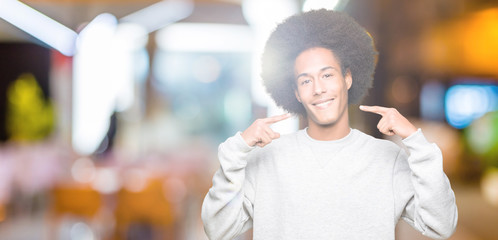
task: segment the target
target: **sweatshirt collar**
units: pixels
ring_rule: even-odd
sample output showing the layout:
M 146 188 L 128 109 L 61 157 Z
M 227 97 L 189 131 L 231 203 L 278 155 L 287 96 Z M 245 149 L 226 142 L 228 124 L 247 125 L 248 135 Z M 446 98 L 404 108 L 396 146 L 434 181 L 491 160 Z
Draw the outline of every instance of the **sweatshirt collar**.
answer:
M 350 128 L 350 132 L 344 137 L 340 139 L 327 141 L 318 140 L 314 139 L 308 135 L 307 130 L 307 128 L 306 128 L 299 131 L 300 138 L 304 138 L 305 142 L 312 144 L 327 145 L 335 145 L 347 143 L 351 141 L 357 133 L 358 132 L 354 129 Z

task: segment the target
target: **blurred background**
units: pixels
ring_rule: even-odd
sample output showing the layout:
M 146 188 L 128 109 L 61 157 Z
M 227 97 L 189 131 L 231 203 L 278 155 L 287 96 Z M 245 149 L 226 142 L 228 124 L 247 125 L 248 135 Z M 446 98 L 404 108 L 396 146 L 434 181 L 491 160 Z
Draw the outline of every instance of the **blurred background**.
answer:
M 201 205 L 217 167 L 217 146 L 227 138 L 249 126 L 254 119 L 282 113 L 264 93 L 259 77 L 259 57 L 267 36 L 278 22 L 290 15 L 313 8 L 327 8 L 347 12 L 370 32 L 380 53 L 373 88 L 363 104 L 395 107 L 423 130 L 428 139 L 438 144 L 444 154 L 444 169 L 455 191 L 459 213 L 459 224 L 452 239 L 498 239 L 498 0 L 488 0 L 237 0 L 0 0 L 0 239 L 69 239 L 73 240 L 126 239 L 206 239 L 200 218 Z M 350 106 L 351 126 L 380 138 L 384 137 L 375 129 L 380 117 L 358 111 L 356 106 Z M 397 239 L 427 239 L 402 222 L 397 227 Z M 282 133 L 292 132 L 304 126 L 295 117 L 273 126 Z M 250 231 L 239 239 L 251 239 Z

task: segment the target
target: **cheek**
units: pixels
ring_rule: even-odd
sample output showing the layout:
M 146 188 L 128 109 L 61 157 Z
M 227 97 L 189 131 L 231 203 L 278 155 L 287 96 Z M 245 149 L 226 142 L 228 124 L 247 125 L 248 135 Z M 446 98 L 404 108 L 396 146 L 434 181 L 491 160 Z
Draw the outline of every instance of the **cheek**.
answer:
M 348 87 L 346 83 L 342 80 L 338 79 L 335 81 L 331 81 L 329 85 L 328 84 L 328 89 L 329 89 L 335 92 L 346 92 L 348 91 Z
M 327 89 L 328 92 L 334 93 L 337 93 L 341 91 L 343 86 L 337 81 L 329 81 L 329 83 L 328 81 L 324 87 Z
M 307 97 L 307 93 L 306 90 L 301 87 L 294 91 L 295 93 L 296 98 L 299 102 L 303 102 L 303 99 L 304 101 Z

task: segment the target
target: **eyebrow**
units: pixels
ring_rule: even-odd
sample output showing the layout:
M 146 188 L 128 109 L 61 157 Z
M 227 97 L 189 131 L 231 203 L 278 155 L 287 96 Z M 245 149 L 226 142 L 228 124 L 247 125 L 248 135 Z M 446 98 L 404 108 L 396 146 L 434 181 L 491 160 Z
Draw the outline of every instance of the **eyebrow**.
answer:
M 329 69 L 336 70 L 337 72 L 337 69 L 331 66 L 326 66 L 319 70 L 319 72 L 321 72 L 325 71 Z M 296 79 L 300 79 L 299 78 L 304 76 L 308 76 L 311 74 L 307 73 L 302 73 L 298 75 L 297 75 Z

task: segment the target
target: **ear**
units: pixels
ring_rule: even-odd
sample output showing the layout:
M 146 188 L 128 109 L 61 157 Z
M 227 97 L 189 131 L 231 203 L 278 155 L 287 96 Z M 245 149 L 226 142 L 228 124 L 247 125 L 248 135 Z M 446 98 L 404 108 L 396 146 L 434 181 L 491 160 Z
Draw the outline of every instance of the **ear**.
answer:
M 297 100 L 301 103 L 302 103 L 301 99 L 299 95 L 299 91 L 298 93 L 297 89 L 294 89 L 294 92 Z
M 351 88 L 352 84 L 352 77 L 350 69 L 348 68 L 346 71 L 345 77 L 344 77 L 347 87 L 348 91 Z

